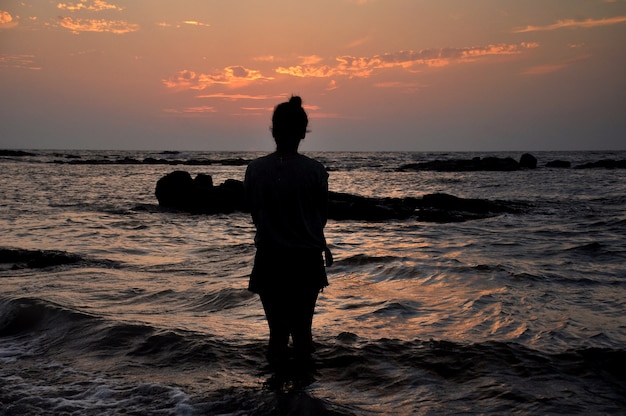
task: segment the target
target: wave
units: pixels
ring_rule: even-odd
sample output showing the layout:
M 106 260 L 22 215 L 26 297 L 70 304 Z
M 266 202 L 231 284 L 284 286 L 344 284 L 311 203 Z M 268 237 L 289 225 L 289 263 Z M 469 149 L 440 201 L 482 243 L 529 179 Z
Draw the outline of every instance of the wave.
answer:
M 389 263 L 399 259 L 398 257 L 392 256 L 372 256 L 364 254 L 357 254 L 355 255 L 341 259 L 335 261 L 334 265 L 355 266 L 359 266 L 372 264 Z
M 247 303 L 255 298 L 255 294 L 245 289 L 227 288 L 219 290 L 215 293 L 206 294 L 193 304 L 187 306 L 190 309 L 199 312 L 215 312 L 235 308 Z
M 77 413 L 115 413 L 128 408 L 163 414 L 298 414 L 307 409 L 316 409 L 317 414 L 349 414 L 379 413 L 382 408 L 393 409 L 388 413 L 403 414 L 424 411 L 443 413 L 467 412 L 467 408 L 524 413 L 616 413 L 626 404 L 626 349 L 580 347 L 556 353 L 541 352 L 513 342 L 486 342 L 466 344 L 441 340 L 364 339 L 353 333 L 342 333 L 334 337 L 317 339 L 315 382 L 305 389 L 291 393 L 265 392 L 259 380 L 269 375 L 264 359 L 265 341 L 241 341 L 222 339 L 210 334 L 178 330 L 163 330 L 147 325 L 119 322 L 72 310 L 55 303 L 38 299 L 0 299 L 0 350 L 6 351 L 7 345 L 19 341 L 23 347 L 22 355 L 34 362 L 45 363 L 26 373 L 19 373 L 19 360 L 12 363 L 1 353 L 0 378 L 14 388 L 0 388 L 0 412 L 4 410 L 1 403 L 13 403 L 18 390 L 21 404 L 29 403 L 24 414 L 56 413 L 62 400 Z M 404 308 L 391 303 L 380 313 L 403 313 Z M 40 383 L 53 382 L 43 398 Z M 71 365 L 73 369 L 58 370 L 60 365 Z M 75 392 L 68 399 L 67 388 Z
M 385 302 L 384 306 L 372 312 L 375 315 L 381 315 L 387 317 L 397 317 L 408 318 L 416 316 L 419 316 L 422 311 L 420 308 L 421 304 L 417 302 L 413 301 L 408 301 L 404 300 L 406 301 Z
M 325 375 L 336 381 L 339 390 L 349 385 L 353 392 L 376 390 L 382 401 L 394 396 L 400 391 L 422 393 L 418 395 L 408 395 L 402 398 L 413 401 L 409 405 L 399 398 L 394 403 L 406 406 L 397 413 L 416 412 L 429 406 L 428 401 L 453 399 L 456 404 L 475 403 L 469 408 L 500 409 L 506 413 L 562 413 L 560 406 L 566 406 L 568 414 L 582 414 L 588 411 L 594 395 L 605 395 L 615 401 L 613 406 L 608 402 L 604 411 L 616 411 L 625 401 L 626 364 L 622 361 L 626 356 L 626 350 L 614 350 L 599 348 L 588 348 L 568 351 L 558 354 L 545 354 L 514 343 L 490 342 L 466 345 L 443 341 L 420 341 L 404 342 L 383 339 L 350 348 L 343 344 L 326 347 L 319 352 Z M 453 394 L 434 388 L 429 392 L 426 385 L 454 388 Z M 440 409 L 441 413 L 456 413 L 453 406 Z M 572 387 L 572 395 L 558 390 Z M 587 391 L 585 386 L 593 385 L 593 392 Z
M 619 349 L 584 347 L 557 353 L 543 353 L 514 342 L 500 342 L 492 341 L 470 344 L 465 344 L 433 339 L 407 341 L 383 338 L 376 340 L 364 339 L 353 333 L 342 333 L 334 338 L 320 341 L 317 345 L 318 364 L 320 368 L 340 369 L 354 363 L 368 363 L 372 367 L 382 362 L 393 363 L 431 372 L 447 379 L 460 382 L 488 374 L 492 366 L 508 366 L 513 372 L 528 376 L 538 376 L 553 373 L 563 373 L 579 376 L 585 376 L 598 371 L 619 381 L 626 381 L 626 349 Z M 83 312 L 75 311 L 50 301 L 28 298 L 7 299 L 0 298 L 0 338 L 13 337 L 37 337 L 45 334 L 47 340 L 57 339 L 55 347 L 70 349 L 92 349 L 127 355 L 153 356 L 166 355 L 174 366 L 182 362 L 200 362 L 216 356 L 220 350 L 223 359 L 246 355 L 255 356 L 262 362 L 264 343 L 246 344 L 217 339 L 214 335 L 180 330 L 161 330 L 148 325 L 112 321 Z M 407 311 L 407 306 L 389 302 L 378 313 L 403 313 Z M 227 351 L 233 355 L 228 357 Z
M 10 264 L 12 269 L 32 268 L 38 269 L 61 266 L 82 265 L 80 266 L 92 265 L 110 267 L 117 267 L 119 263 L 109 260 L 101 260 L 93 259 L 76 254 L 64 251 L 52 250 L 31 250 L 0 247 L 0 264 Z
M 88 315 L 81 313 L 72 311 L 54 303 L 37 299 L 23 298 L 13 300 L 0 300 L 0 336 L 9 336 L 18 335 L 40 331 L 50 328 L 58 330 L 64 326 L 73 324 L 80 326 L 81 322 L 89 319 Z
M 203 362 L 211 356 L 210 351 L 221 351 L 224 356 L 226 352 L 236 355 L 226 342 L 222 342 L 209 335 L 180 330 L 164 330 L 148 325 L 107 320 L 101 317 L 70 309 L 51 301 L 29 298 L 5 299 L 0 298 L 0 337 L 11 337 L 31 341 L 30 346 L 39 351 L 54 351 L 54 354 L 67 354 L 84 353 L 122 357 L 127 356 L 151 356 L 162 363 Z M 262 357 L 262 348 L 257 345 L 257 353 Z

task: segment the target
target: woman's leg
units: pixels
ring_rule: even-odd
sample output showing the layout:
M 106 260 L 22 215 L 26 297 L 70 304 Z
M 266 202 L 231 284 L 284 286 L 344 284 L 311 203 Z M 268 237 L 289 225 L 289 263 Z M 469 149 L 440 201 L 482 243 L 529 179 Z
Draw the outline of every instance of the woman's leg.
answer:
M 270 332 L 270 336 L 267 355 L 268 361 L 272 366 L 279 366 L 288 359 L 289 323 L 289 311 L 283 297 L 279 294 L 270 292 L 262 294 L 260 296 L 264 309 Z
M 311 355 L 313 351 L 312 330 L 312 322 L 315 306 L 319 292 L 316 288 L 315 290 L 308 289 L 303 291 L 293 298 L 291 304 L 291 311 L 289 323 L 289 331 L 292 337 L 295 355 L 297 360 L 304 364 L 309 364 L 311 360 Z

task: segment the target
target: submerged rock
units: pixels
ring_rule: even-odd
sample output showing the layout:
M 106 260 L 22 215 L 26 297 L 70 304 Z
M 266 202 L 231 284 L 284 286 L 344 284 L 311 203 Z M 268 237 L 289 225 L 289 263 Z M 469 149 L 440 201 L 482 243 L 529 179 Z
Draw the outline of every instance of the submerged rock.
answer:
M 376 198 L 333 192 L 329 192 L 328 217 L 335 220 L 349 220 L 380 221 L 394 219 L 405 219 L 414 215 L 417 206 L 416 199 L 404 198 Z
M 430 222 L 458 222 L 489 217 L 505 213 L 522 213 L 525 207 L 521 204 L 501 201 L 493 201 L 481 199 L 467 199 L 441 193 L 424 195 L 419 204 L 419 211 L 417 216 L 420 220 Z
M 43 268 L 77 263 L 83 260 L 80 256 L 62 251 L 50 250 L 28 250 L 20 249 L 0 248 L 0 263 L 7 264 L 13 264 L 13 268 L 17 269 L 24 268 Z
M 599 161 L 588 163 L 581 165 L 575 166 L 575 169 L 600 168 L 611 169 L 622 169 L 626 168 L 626 160 L 621 160 L 605 159 Z
M 329 191 L 328 218 L 336 220 L 376 221 L 401 220 L 413 217 L 423 221 L 440 222 L 455 222 L 488 217 L 504 213 L 517 213 L 523 210 L 522 205 L 507 202 L 476 199 L 466 199 L 444 194 L 433 194 L 418 198 L 376 198 Z M 193 179 L 187 171 L 175 171 L 161 178 L 157 183 L 155 194 L 161 207 L 199 214 L 211 214 L 239 212 L 250 212 L 242 181 L 229 179 L 219 186 L 214 186 L 210 175 L 200 174 Z
M 212 165 L 239 166 L 246 166 L 250 161 L 242 158 L 212 159 L 185 159 L 181 160 L 175 159 L 167 159 L 148 157 L 143 159 L 139 159 L 128 157 L 123 158 L 109 159 L 104 159 L 66 160 L 55 160 L 50 163 L 59 164 L 84 165 L 173 165 L 207 166 Z
M 487 157 L 483 158 L 477 157 L 470 159 L 437 160 L 426 162 L 406 164 L 397 169 L 400 171 L 431 171 L 452 172 L 475 171 L 512 171 L 519 170 L 521 167 L 532 167 L 532 159 L 534 159 L 534 167 L 536 167 L 536 159 L 530 154 L 523 155 L 524 166 L 518 162 L 511 158 Z
M 553 168 L 570 168 L 571 166 L 571 162 L 567 161 L 559 160 L 555 160 L 547 163 L 546 162 L 546 167 Z
M 35 156 L 37 155 L 33 153 L 20 150 L 16 150 L 0 149 L 0 156 L 14 157 Z

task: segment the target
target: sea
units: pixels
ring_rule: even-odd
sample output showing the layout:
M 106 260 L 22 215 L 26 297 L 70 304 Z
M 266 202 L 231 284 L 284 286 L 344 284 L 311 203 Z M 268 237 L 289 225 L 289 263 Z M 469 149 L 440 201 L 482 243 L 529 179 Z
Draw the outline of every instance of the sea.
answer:
M 490 156 L 519 158 L 523 152 L 304 152 L 327 166 L 331 191 L 376 197 L 419 197 L 434 193 L 515 203 L 527 207 L 522 211 L 457 222 L 428 222 L 413 218 L 381 221 L 329 220 L 325 232 L 336 263 L 327 269 L 330 285 L 320 294 L 314 318 L 315 374 L 307 385 L 273 387 L 264 355 L 269 331 L 258 296 L 246 290 L 254 254 L 254 227 L 248 213 L 204 215 L 160 209 L 154 187 L 161 177 L 176 170 L 209 174 L 216 185 L 230 179 L 243 180 L 246 164 L 261 152 L 196 152 L 32 150 L 0 157 L 0 415 L 611 415 L 626 414 L 626 169 L 575 167 L 605 159 L 626 160 L 626 152 L 530 152 L 538 159 L 538 168 L 504 172 L 398 171 L 403 164 Z M 547 161 L 571 161 L 571 168 L 546 167 Z M 162 163 L 133 163 L 149 160 Z

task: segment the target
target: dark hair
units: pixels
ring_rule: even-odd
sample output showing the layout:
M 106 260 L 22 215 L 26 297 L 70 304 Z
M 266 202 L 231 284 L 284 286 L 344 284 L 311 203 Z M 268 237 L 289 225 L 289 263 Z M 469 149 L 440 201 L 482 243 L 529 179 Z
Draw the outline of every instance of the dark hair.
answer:
M 272 119 L 272 133 L 278 144 L 288 144 L 287 142 L 297 142 L 304 137 L 307 131 L 308 122 L 308 118 L 306 113 L 302 106 L 302 99 L 298 96 L 292 96 L 288 102 L 281 103 L 275 107 Z

